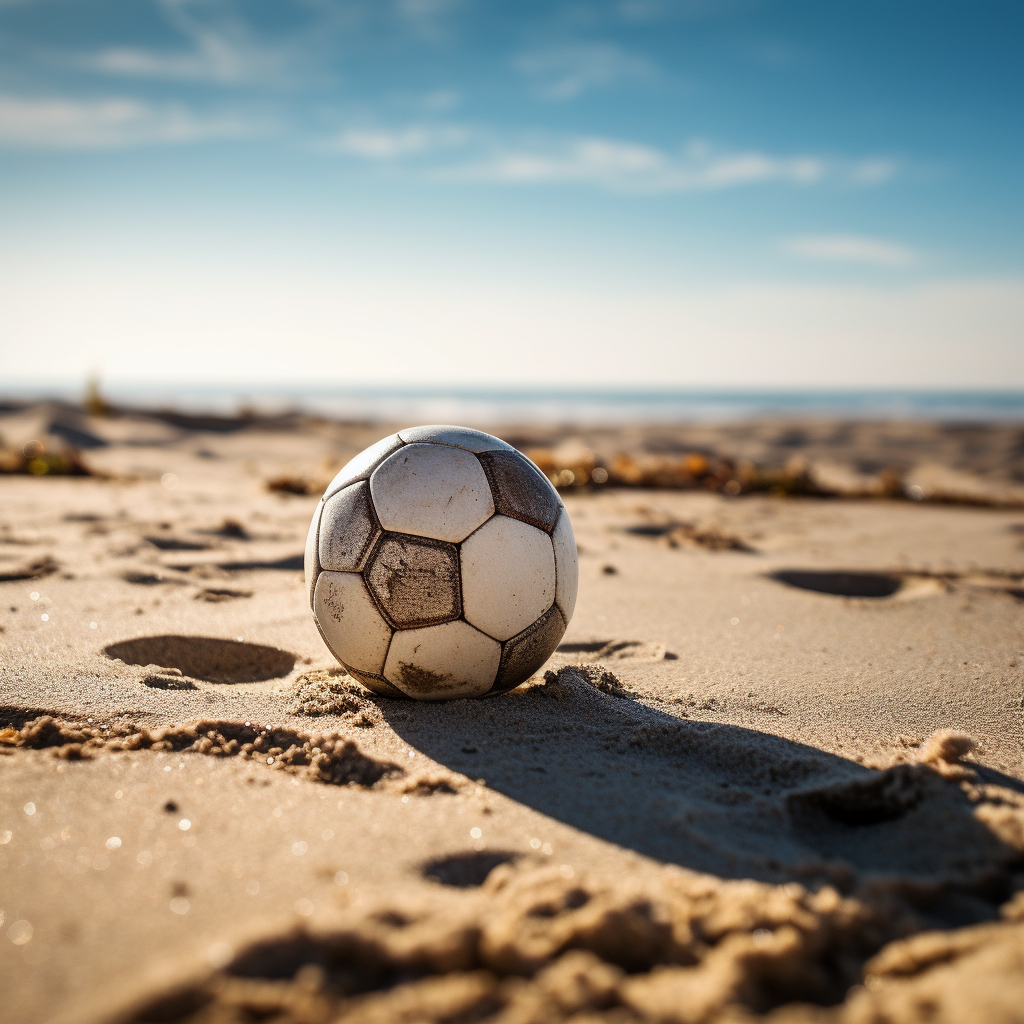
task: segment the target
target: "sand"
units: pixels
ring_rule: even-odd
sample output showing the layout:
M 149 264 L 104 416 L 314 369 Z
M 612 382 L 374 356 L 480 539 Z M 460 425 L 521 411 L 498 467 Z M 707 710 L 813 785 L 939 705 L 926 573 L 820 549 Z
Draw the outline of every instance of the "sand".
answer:
M 1014 510 L 1013 428 L 964 433 L 930 425 L 747 425 L 723 428 L 591 431 L 500 429 L 519 445 L 641 455 L 673 448 L 780 463 L 797 455 L 861 477 L 893 465 L 1005 497 L 1004 507 L 607 488 L 564 492 L 580 549 L 580 600 L 562 646 L 542 674 L 500 699 L 427 705 L 376 698 L 338 670 L 316 633 L 304 601 L 300 554 L 316 495 L 267 491 L 266 481 L 283 476 L 315 481 L 392 426 L 305 421 L 177 422 L 142 415 L 75 422 L 96 444 L 82 456 L 102 476 L 0 476 L 0 1001 L 8 1022 L 633 1021 L 686 1022 L 1007 1022 L 1024 1020 L 1024 512 Z M 4 438 L 46 431 L 52 410 L 23 409 L 0 418 Z

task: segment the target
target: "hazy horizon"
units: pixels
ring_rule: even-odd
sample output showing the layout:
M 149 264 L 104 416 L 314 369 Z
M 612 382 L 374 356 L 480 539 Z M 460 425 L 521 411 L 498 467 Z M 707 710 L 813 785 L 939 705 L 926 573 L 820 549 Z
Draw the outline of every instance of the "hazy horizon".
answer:
M 85 387 L 78 381 L 14 384 L 0 388 L 0 404 L 32 405 L 53 399 L 77 406 L 94 400 L 97 393 L 116 410 L 220 416 L 305 414 L 339 421 L 612 425 L 633 424 L 717 424 L 774 420 L 833 421 L 925 421 L 948 424 L 1011 424 L 1024 422 L 1024 389 L 983 389 L 637 388 L 550 386 L 479 386 L 345 385 L 318 383 L 269 385 L 258 381 L 233 381 L 228 384 L 170 381 L 109 384 L 92 378 Z

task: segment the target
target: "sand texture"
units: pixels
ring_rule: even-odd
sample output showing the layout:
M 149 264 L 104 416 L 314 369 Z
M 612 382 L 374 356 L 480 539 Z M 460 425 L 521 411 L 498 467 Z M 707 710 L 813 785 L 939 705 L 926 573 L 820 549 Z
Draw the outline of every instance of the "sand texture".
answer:
M 501 698 L 425 705 L 373 695 L 335 665 L 310 618 L 302 574 L 303 538 L 319 494 L 266 486 L 269 480 L 327 481 L 349 456 L 395 427 L 302 421 L 179 421 L 141 416 L 75 422 L 98 443 L 82 452 L 91 475 L 0 476 L 0 1018 L 13 1024 L 422 1022 L 528 1024 L 553 1022 L 995 1024 L 1024 1021 L 1024 514 L 1013 507 L 874 499 L 852 500 L 606 487 L 563 491 L 580 550 L 579 602 L 563 642 L 543 672 Z M 900 437 L 917 453 L 900 468 L 1012 498 L 1019 483 L 1006 428 L 972 436 L 977 460 L 948 429 L 851 424 L 833 448 L 835 472 L 880 472 Z M 646 457 L 671 434 L 681 453 L 691 444 L 682 428 L 569 433 L 520 428 L 498 432 L 521 446 Z M 818 459 L 825 427 L 767 424 L 715 429 L 715 452 L 757 460 Z M 0 422 L 5 440 L 50 430 L 49 411 L 16 410 Z

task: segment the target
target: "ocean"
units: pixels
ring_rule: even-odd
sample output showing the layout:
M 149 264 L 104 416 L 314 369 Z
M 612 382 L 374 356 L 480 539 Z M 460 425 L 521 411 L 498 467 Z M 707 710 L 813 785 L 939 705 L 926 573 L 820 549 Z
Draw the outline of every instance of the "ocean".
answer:
M 601 389 L 399 388 L 305 386 L 149 384 L 111 385 L 102 388 L 105 398 L 119 405 L 227 414 L 249 409 L 268 414 L 296 410 L 342 420 L 426 422 L 604 424 L 641 423 L 716 423 L 768 418 L 910 419 L 949 422 L 1024 422 L 1024 391 L 833 389 L 748 390 L 703 388 L 651 390 Z M 41 388 L 25 384 L 14 388 L 0 386 L 6 397 L 18 400 L 53 398 L 81 400 L 82 387 Z

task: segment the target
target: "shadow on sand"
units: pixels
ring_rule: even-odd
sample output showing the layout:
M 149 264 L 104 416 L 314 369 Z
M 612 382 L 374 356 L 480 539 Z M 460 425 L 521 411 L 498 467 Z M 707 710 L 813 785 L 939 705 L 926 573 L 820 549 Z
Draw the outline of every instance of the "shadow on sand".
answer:
M 636 700 L 600 692 L 578 671 L 563 671 L 558 682 L 519 691 L 496 700 L 410 705 L 386 699 L 377 701 L 389 723 L 404 740 L 438 762 L 552 818 L 607 841 L 656 859 L 722 877 L 832 884 L 848 892 L 867 875 L 897 877 L 928 895 L 937 919 L 949 924 L 989 918 L 1009 893 L 1011 864 L 1018 856 L 977 818 L 966 792 L 924 765 L 900 765 L 882 773 L 801 743 L 733 725 L 688 720 Z M 1019 782 L 987 771 L 990 781 L 1020 789 Z

